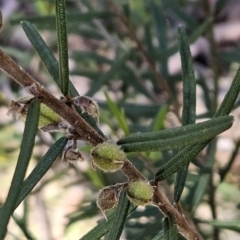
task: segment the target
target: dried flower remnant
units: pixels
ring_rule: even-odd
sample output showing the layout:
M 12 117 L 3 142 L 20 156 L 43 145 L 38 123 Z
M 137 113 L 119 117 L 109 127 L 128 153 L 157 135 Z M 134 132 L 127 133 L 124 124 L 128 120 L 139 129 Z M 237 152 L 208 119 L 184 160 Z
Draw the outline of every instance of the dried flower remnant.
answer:
M 126 159 L 125 153 L 115 144 L 113 143 L 105 142 L 98 145 L 91 151 L 92 163 L 92 164 L 94 168 L 96 167 L 103 171 L 108 172 L 113 172 L 118 170 L 122 167 L 124 162 Z
M 9 111 L 8 109 L 7 115 L 12 115 L 14 119 L 15 120 L 21 118 L 19 117 L 23 117 L 26 116 L 27 110 L 27 109 L 26 105 L 22 104 L 19 103 L 19 102 L 12 100 L 9 106 Z
M 69 163 L 75 165 L 76 165 L 78 161 L 84 161 L 84 157 L 83 156 L 78 149 L 72 146 L 68 147 L 64 152 L 63 150 L 62 156 L 62 160 L 68 167 Z
M 107 219 L 106 214 L 105 216 L 105 211 L 109 209 L 113 208 L 117 206 L 120 194 L 126 184 L 127 183 L 120 183 L 122 184 L 118 184 L 111 186 L 106 187 L 102 189 L 101 189 L 97 199 L 97 205 L 98 207 L 102 212 L 105 218 Z
M 73 104 L 80 107 L 83 111 L 88 113 L 90 115 L 98 119 L 99 115 L 99 110 L 97 102 L 93 99 L 87 96 L 78 96 L 73 98 L 72 98 L 71 102 L 73 102 Z
M 148 205 L 152 203 L 152 202 L 154 191 L 153 187 L 146 181 L 138 180 L 140 181 L 135 181 L 129 182 L 127 189 L 127 195 L 129 199 L 133 204 L 138 205 Z
M 21 117 L 25 117 L 27 113 L 28 104 L 30 104 L 33 99 L 34 101 L 35 97 L 33 96 L 23 96 L 25 97 L 21 97 L 15 100 L 12 100 L 9 106 L 9 109 L 7 113 L 8 115 L 12 115 L 15 120 L 20 118 Z

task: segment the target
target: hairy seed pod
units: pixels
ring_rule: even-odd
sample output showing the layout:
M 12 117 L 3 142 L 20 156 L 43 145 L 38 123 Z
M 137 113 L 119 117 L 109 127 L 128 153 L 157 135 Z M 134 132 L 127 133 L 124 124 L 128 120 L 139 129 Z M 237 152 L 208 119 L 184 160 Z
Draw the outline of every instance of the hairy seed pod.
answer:
M 96 167 L 106 172 L 113 172 L 119 170 L 122 166 L 126 158 L 125 154 L 116 144 L 112 143 L 105 142 L 103 143 L 98 145 L 91 151 L 92 163 L 93 167 Z
M 153 193 L 153 188 L 149 183 L 145 181 L 140 180 L 138 181 L 129 182 L 127 189 L 127 195 L 129 199 L 133 204 L 138 205 L 147 205 L 152 203 Z

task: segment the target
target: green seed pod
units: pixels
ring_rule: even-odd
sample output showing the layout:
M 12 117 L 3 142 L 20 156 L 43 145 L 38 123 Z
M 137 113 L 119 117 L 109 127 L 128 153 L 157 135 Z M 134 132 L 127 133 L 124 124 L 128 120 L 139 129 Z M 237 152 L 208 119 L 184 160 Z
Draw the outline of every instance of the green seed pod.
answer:
M 43 104 L 41 104 L 41 107 L 39 121 L 39 128 L 42 128 L 50 124 L 54 124 L 58 125 L 61 121 L 61 117 L 51 109 L 45 105 Z
M 122 166 L 126 158 L 125 154 L 116 144 L 112 143 L 105 142 L 103 143 L 98 145 L 93 149 L 91 153 L 92 159 L 92 163 L 93 167 L 96 167 L 106 172 L 113 172 L 119 170 Z
M 153 188 L 148 182 L 140 180 L 141 181 L 137 181 L 129 182 L 127 189 L 127 195 L 129 199 L 133 204 L 138 205 L 147 205 L 152 203 L 153 193 Z

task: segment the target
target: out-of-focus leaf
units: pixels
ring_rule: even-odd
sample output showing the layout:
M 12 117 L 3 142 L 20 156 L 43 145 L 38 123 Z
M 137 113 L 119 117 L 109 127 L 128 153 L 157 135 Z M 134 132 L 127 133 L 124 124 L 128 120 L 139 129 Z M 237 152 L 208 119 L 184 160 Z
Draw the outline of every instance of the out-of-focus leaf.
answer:
M 110 81 L 110 79 L 114 77 L 115 73 L 116 75 L 124 65 L 129 58 L 131 54 L 132 50 L 125 52 L 120 58 L 116 60 L 109 70 L 104 74 L 95 82 L 92 85 L 90 89 L 87 93 L 86 95 L 91 96 L 95 94 L 103 85 L 107 84 L 108 81 Z
M 74 59 L 78 62 L 82 62 L 80 61 L 87 59 L 85 58 L 90 59 L 91 59 L 100 64 L 112 64 L 113 62 L 113 60 L 109 59 L 94 52 L 78 51 L 76 51 L 71 54 L 73 59 Z
M 154 20 L 156 26 L 156 30 L 157 34 L 158 44 L 160 51 L 166 51 L 167 49 L 167 37 L 166 20 L 164 14 L 164 7 L 161 3 L 159 6 L 155 3 L 156 2 L 150 1 L 150 6 Z M 168 76 L 168 66 L 167 59 L 162 59 L 162 60 L 158 62 L 161 64 L 161 72 L 163 75 L 164 76 Z
M 218 109 L 214 115 L 214 117 L 220 116 L 223 115 L 228 115 L 231 111 L 232 110 L 238 96 L 240 91 L 240 68 L 238 68 L 238 70 L 228 91 Z
M 160 231 L 155 237 L 150 240 L 165 240 L 164 236 L 163 231 Z
M 158 140 L 142 142 L 129 143 L 120 145 L 122 150 L 126 152 L 134 152 L 155 151 L 165 150 L 178 149 L 187 146 L 192 146 L 195 144 L 204 142 L 209 140 L 213 138 L 217 135 L 221 133 L 231 127 L 233 122 L 232 123 L 232 120 L 229 121 L 217 126 L 213 126 L 205 130 L 194 133 L 190 133 L 183 136 L 176 137 L 162 140 Z
M 154 121 L 153 129 L 154 133 L 155 131 L 159 131 L 163 129 L 164 127 L 164 122 L 166 115 L 168 111 L 168 107 L 167 105 L 163 105 L 160 109 Z
M 209 224 L 217 228 L 221 229 L 225 229 L 235 231 L 240 233 L 240 221 L 236 220 L 237 221 L 222 221 L 215 220 L 207 222 Z
M 176 1 L 168 0 L 164 0 L 162 1 L 166 9 L 168 9 L 176 14 L 179 18 L 185 22 L 190 29 L 195 30 L 198 26 L 199 25 L 197 21 L 193 18 L 188 15 L 187 14 L 179 5 Z
M 216 140 L 215 140 L 208 146 L 210 147 L 208 151 L 207 158 L 206 162 L 205 169 L 202 170 L 203 173 L 200 172 L 200 178 L 198 182 L 197 181 L 194 188 L 194 193 L 191 193 L 194 195 L 191 195 L 192 197 L 191 211 L 194 213 L 195 212 L 203 197 L 207 189 L 211 174 L 211 172 L 213 165 L 215 161 L 216 144 Z M 205 171 L 207 170 L 208 172 Z
M 125 134 L 125 135 L 129 135 L 130 133 L 124 112 L 118 109 L 118 108 L 110 98 L 106 92 L 105 91 L 105 96 L 110 109 L 113 115 L 114 116 L 115 116 L 119 124 L 120 129 L 122 129 Z
M 126 115 L 130 118 L 134 120 L 138 120 L 141 117 L 150 118 L 154 117 L 159 110 L 160 105 L 154 104 L 149 105 L 145 105 L 130 103 L 117 103 L 118 108 L 123 108 Z M 99 102 L 99 106 L 104 109 L 108 109 L 108 105 L 107 104 L 103 102 Z
M 220 58 L 223 62 L 230 63 L 234 63 L 232 62 L 240 63 L 240 55 L 239 50 L 233 50 L 235 51 L 223 52 L 218 53 L 218 54 L 219 60 Z
M 207 19 L 204 23 L 197 28 L 190 36 L 189 39 L 189 43 L 191 44 L 195 42 L 198 38 L 199 37 L 205 32 L 211 23 L 212 21 L 212 19 Z M 165 51 L 156 53 L 155 57 L 160 61 L 165 60 L 163 59 L 168 59 L 171 55 L 175 54 L 178 50 L 178 46 L 177 44 L 169 48 Z

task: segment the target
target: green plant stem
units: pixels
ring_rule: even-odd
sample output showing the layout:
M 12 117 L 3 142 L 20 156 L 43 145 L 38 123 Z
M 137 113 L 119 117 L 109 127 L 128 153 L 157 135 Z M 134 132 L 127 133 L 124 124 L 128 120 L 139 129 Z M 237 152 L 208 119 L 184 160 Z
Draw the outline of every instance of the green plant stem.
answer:
M 68 51 L 67 30 L 67 26 L 65 10 L 65 0 L 56 0 L 56 22 L 58 41 L 59 62 L 59 69 L 60 83 L 60 88 L 62 92 L 65 96 L 67 96 L 69 92 L 69 76 L 68 55 Z
M 17 164 L 15 170 L 14 174 L 9 191 L 1 212 L 0 217 L 1 221 L 0 222 L 0 240 L 4 239 L 7 229 L 7 225 L 12 214 L 14 210 L 15 205 L 18 196 L 20 192 L 21 187 L 28 165 L 32 152 L 34 145 L 35 136 L 37 132 L 38 125 L 38 121 L 40 109 L 40 105 L 38 101 L 34 100 L 30 105 L 28 110 L 23 137 L 21 144 L 20 151 Z

